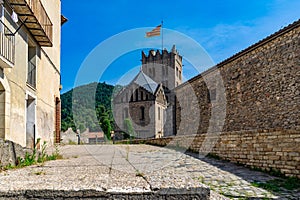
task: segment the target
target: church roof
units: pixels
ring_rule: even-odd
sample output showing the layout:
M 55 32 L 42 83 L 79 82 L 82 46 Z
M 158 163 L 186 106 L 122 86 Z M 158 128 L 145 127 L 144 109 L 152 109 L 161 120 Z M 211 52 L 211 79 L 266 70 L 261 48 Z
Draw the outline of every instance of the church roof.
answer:
M 145 74 L 144 74 L 142 70 L 141 70 L 138 75 L 134 78 L 133 82 L 140 86 L 141 87 L 142 87 L 149 92 L 153 94 L 155 93 L 158 86 L 158 84 L 148 76 Z

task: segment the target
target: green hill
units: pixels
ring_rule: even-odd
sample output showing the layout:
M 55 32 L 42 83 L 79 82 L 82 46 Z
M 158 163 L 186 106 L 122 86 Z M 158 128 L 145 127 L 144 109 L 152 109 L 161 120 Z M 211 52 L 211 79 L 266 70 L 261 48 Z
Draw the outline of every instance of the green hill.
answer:
M 92 83 L 85 85 L 77 87 L 61 95 L 62 116 L 62 131 L 66 131 L 70 126 L 74 131 L 77 129 L 84 130 L 88 128 L 92 131 L 96 131 L 100 130 L 100 126 L 103 121 L 107 118 L 112 124 L 111 102 L 112 94 L 115 86 L 109 85 L 105 83 Z

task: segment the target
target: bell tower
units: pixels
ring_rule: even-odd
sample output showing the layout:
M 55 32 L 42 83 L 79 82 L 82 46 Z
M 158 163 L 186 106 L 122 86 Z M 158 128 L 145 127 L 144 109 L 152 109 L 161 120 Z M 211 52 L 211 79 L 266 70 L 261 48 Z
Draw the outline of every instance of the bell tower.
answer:
M 170 90 L 172 90 L 176 87 L 182 83 L 182 57 L 178 52 L 174 44 L 173 46 L 170 52 L 169 52 L 165 49 L 161 52 L 158 50 L 150 50 L 147 56 L 142 50 L 142 68 L 143 72 L 156 82 L 158 83 L 162 83 L 165 89 Z
M 153 80 L 157 83 L 162 84 L 166 97 L 168 104 L 166 111 L 166 121 L 164 125 L 164 136 L 172 135 L 176 134 L 175 106 L 176 102 L 176 97 L 174 91 L 174 89 L 182 83 L 182 56 L 178 52 L 174 44 L 170 52 L 165 49 L 161 52 L 158 50 L 150 50 L 147 56 L 142 50 L 142 71 Z

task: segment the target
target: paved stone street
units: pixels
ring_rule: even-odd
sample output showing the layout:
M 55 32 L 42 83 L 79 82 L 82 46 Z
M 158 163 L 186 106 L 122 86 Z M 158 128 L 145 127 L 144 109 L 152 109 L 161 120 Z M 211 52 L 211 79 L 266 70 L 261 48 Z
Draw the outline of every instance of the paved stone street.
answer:
M 0 198 L 12 198 L 16 197 L 31 198 L 63 198 L 82 197 L 97 198 L 101 197 L 106 198 L 122 198 L 127 195 L 132 199 L 144 198 L 148 199 L 164 197 L 181 197 L 181 199 L 209 199 L 228 199 L 298 199 L 299 191 L 294 191 L 284 194 L 273 194 L 263 189 L 252 186 L 250 182 L 265 182 L 276 178 L 274 177 L 223 161 L 207 158 L 198 159 L 196 155 L 188 155 L 169 149 L 145 145 L 99 145 L 75 146 L 60 146 L 60 152 L 65 159 L 45 162 L 44 165 L 27 167 L 22 169 L 10 170 L 0 173 Z M 217 194 L 223 194 L 225 197 Z

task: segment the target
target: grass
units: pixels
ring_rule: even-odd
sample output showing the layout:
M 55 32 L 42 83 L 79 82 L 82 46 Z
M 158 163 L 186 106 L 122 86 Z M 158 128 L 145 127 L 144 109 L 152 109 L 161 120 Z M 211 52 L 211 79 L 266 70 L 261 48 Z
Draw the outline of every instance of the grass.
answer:
M 125 158 L 127 162 L 129 159 L 129 146 L 126 146 L 126 158 Z
M 138 171 L 136 173 L 137 178 L 138 177 L 143 177 L 144 179 L 144 174 Z
M 76 145 L 78 144 L 74 141 L 70 140 L 68 142 L 69 145 Z
M 40 175 L 44 175 L 47 174 L 43 171 L 38 171 L 33 173 L 35 174 L 33 175 L 38 175 L 36 176 Z
M 17 160 L 16 165 L 8 164 L 7 166 L 1 167 L 0 165 L 0 171 L 3 170 L 15 169 L 24 167 L 32 165 L 39 163 L 43 163 L 42 164 L 46 161 L 61 159 L 62 159 L 62 155 L 59 152 L 58 146 L 56 144 L 55 149 L 55 151 L 50 155 L 46 154 L 46 151 L 47 145 L 45 141 L 41 147 L 41 154 L 40 152 L 37 156 L 37 149 L 35 148 L 32 153 L 30 153 L 26 152 L 24 157 L 18 157 Z
M 223 160 L 219 155 L 212 153 L 208 153 L 206 156 L 206 157 L 211 158 L 218 160 Z
M 300 179 L 295 177 L 288 177 L 290 178 L 276 179 L 270 180 L 266 182 L 255 182 L 251 183 L 252 185 L 253 186 L 265 189 L 266 190 L 272 192 L 280 192 L 284 189 L 283 188 L 290 191 L 298 189 L 300 190 Z

